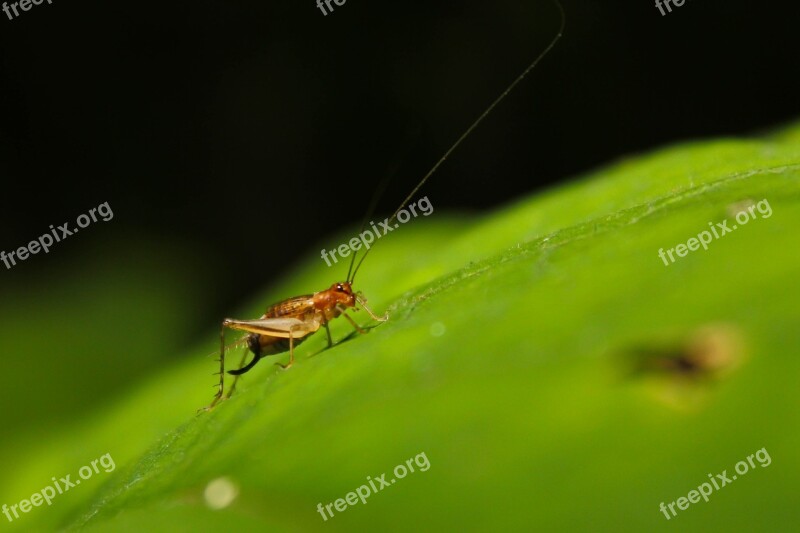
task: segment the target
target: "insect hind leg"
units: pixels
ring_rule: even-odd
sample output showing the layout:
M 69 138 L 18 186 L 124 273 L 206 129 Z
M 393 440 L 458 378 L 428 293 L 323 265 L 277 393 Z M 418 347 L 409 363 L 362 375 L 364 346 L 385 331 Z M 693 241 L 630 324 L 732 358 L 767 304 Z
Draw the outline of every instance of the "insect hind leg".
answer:
M 249 371 L 262 358 L 260 342 L 259 342 L 258 335 L 252 334 L 247 337 L 247 347 L 254 355 L 253 359 L 249 364 L 245 366 L 245 362 L 247 357 L 247 348 L 244 352 L 240 361 L 238 369 L 228 371 L 228 374 L 235 376 L 226 396 L 226 400 L 230 398 L 234 392 L 240 376 L 241 375 Z
M 287 364 L 275 363 L 275 364 L 285 370 L 289 368 L 293 365 L 294 361 L 294 352 L 293 354 L 294 347 L 294 343 L 293 328 L 290 328 L 288 339 L 289 343 L 290 360 Z
M 225 373 L 224 368 L 225 346 L 225 329 L 227 325 L 227 319 L 222 322 L 220 332 L 220 357 L 219 359 L 220 365 L 218 390 L 210 404 L 204 408 L 199 409 L 198 411 L 209 411 L 222 399 L 224 388 L 224 375 Z

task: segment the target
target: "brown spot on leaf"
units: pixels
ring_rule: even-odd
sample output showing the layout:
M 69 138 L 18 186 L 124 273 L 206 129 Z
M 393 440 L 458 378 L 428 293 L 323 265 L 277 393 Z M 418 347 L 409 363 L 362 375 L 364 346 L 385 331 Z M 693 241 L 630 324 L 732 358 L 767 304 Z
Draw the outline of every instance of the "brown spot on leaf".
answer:
M 635 360 L 634 364 L 638 372 L 694 378 L 709 378 L 720 377 L 737 366 L 742 356 L 743 346 L 741 335 L 736 327 L 726 324 L 711 324 L 699 328 L 677 339 L 656 341 L 640 345 L 632 350 Z
M 739 367 L 744 357 L 745 347 L 740 329 L 733 325 L 724 323 L 710 323 L 682 333 L 672 333 L 638 343 L 624 351 L 628 359 L 628 377 L 647 384 L 646 388 L 660 400 L 673 406 L 682 408 L 696 406 L 706 399 L 712 390 L 711 385 L 724 379 Z

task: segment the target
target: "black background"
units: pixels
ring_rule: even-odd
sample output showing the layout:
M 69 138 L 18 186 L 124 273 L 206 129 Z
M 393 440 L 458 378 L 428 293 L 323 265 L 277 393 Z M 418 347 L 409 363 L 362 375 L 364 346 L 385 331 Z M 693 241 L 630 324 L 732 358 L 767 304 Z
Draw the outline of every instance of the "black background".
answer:
M 207 289 L 198 302 L 204 316 L 221 318 L 253 288 L 262 287 L 308 250 L 339 244 L 325 239 L 335 231 L 360 221 L 378 182 L 389 173 L 395 176 L 379 204 L 378 213 L 389 213 L 455 139 L 551 39 L 559 24 L 557 11 L 548 0 L 358 2 L 350 0 L 325 17 L 312 0 L 123 2 L 52 0 L 10 21 L 0 12 L 0 46 L 2 50 L 0 144 L 0 250 L 12 250 L 101 203 L 110 202 L 115 219 L 11 270 L 0 269 L 0 287 L 33 284 L 56 275 L 65 257 L 79 260 L 87 242 L 125 243 L 130 238 L 188 249 Z M 794 2 L 761 4 L 750 0 L 690 0 L 663 17 L 651 1 L 564 1 L 567 24 L 564 38 L 543 62 L 446 163 L 424 189 L 437 211 L 488 209 L 631 154 L 676 141 L 713 136 L 744 136 L 773 128 L 800 116 L 798 65 L 800 7 Z

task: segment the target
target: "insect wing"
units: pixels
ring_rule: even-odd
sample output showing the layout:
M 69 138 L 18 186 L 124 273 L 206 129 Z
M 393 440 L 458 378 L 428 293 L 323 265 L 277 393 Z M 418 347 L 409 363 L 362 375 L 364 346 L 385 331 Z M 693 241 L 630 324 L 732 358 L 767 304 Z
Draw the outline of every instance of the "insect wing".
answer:
M 230 319 L 226 321 L 226 326 L 235 329 L 268 336 L 286 338 L 300 338 L 319 329 L 319 325 L 316 321 L 310 320 L 305 321 L 295 318 L 269 318 L 250 320 L 236 320 Z
M 282 317 L 293 317 L 302 316 L 314 310 L 312 295 L 305 295 L 287 299 L 270 306 L 264 316 L 264 318 L 276 319 Z

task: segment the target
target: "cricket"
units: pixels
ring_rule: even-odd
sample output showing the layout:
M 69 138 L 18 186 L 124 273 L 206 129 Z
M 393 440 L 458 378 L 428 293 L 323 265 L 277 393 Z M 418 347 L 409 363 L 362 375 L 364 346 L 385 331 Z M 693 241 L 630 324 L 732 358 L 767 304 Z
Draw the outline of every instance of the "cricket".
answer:
M 353 253 L 345 280 L 334 283 L 328 288 L 315 293 L 288 298 L 269 306 L 261 318 L 246 320 L 227 318 L 222 321 L 220 330 L 219 379 L 216 393 L 211 403 L 198 411 L 208 411 L 215 407 L 221 400 L 230 398 L 234 391 L 239 377 L 250 370 L 264 357 L 289 352 L 289 360 L 287 364 L 274 363 L 285 370 L 293 366 L 295 348 L 324 325 L 327 335 L 328 349 L 334 346 L 329 327 L 329 322 L 343 315 L 359 334 L 367 333 L 347 312 L 350 308 L 357 312 L 361 307 L 374 320 L 380 323 L 389 319 L 388 315 L 378 316 L 366 304 L 367 300 L 361 293 L 352 291 L 355 276 L 371 248 L 364 252 L 356 265 L 357 251 Z M 552 49 L 561 37 L 565 26 L 565 13 L 559 0 L 553 0 L 560 14 L 560 25 L 558 31 L 543 50 L 472 123 L 445 152 L 401 203 L 388 220 L 391 225 L 401 210 L 453 152 L 495 108 Z M 226 371 L 235 378 L 225 397 L 224 392 L 225 360 L 226 350 L 242 346 L 246 347 L 239 369 Z M 229 345 L 225 345 L 225 334 L 228 329 L 243 331 L 247 334 Z M 248 364 L 244 364 L 248 351 L 252 353 L 252 359 Z M 364 220 L 365 225 L 370 214 Z

